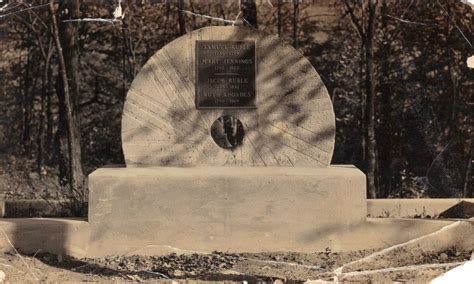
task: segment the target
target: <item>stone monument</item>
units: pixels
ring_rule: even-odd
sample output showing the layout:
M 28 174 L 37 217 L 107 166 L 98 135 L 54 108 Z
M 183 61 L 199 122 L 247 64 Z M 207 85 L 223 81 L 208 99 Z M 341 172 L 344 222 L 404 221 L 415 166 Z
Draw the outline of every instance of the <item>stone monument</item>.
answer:
M 199 29 L 174 40 L 151 57 L 134 80 L 126 98 L 122 120 L 122 143 L 126 168 L 100 168 L 89 176 L 89 220 L 91 227 L 91 245 L 103 254 L 114 254 L 146 248 L 147 252 L 157 254 L 173 251 L 309 251 L 322 231 L 360 224 L 366 218 L 365 175 L 353 166 L 330 166 L 335 141 L 335 119 L 331 101 L 323 82 L 309 61 L 299 52 L 276 37 L 241 27 L 219 27 Z M 337 239 L 327 247 L 338 246 Z

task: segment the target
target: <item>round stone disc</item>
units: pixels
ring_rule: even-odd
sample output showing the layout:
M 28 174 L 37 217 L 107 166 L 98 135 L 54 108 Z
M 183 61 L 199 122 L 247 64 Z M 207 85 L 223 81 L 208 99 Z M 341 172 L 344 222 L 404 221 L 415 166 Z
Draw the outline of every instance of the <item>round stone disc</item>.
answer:
M 125 159 L 128 166 L 307 166 L 324 167 L 329 165 L 333 154 L 335 135 L 335 117 L 331 101 L 327 91 L 317 72 L 306 58 L 299 52 L 273 35 L 268 35 L 243 27 L 216 26 L 199 29 L 174 40 L 153 55 L 144 66 L 134 80 L 126 98 L 122 120 L 122 142 Z M 256 61 L 256 76 L 255 80 L 256 108 L 238 109 L 197 109 L 195 101 L 195 50 L 196 40 L 237 41 L 255 41 Z M 211 128 L 220 117 L 233 117 L 239 121 L 241 138 L 237 144 L 231 136 L 222 134 L 225 144 L 233 146 L 228 148 L 216 144 L 216 138 L 211 136 Z

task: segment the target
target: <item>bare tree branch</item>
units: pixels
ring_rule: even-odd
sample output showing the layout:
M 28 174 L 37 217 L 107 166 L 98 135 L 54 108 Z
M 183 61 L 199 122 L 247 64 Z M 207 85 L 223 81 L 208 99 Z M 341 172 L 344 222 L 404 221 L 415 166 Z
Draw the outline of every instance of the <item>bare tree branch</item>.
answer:
M 353 7 L 350 6 L 348 0 L 345 0 L 343 1 L 345 5 L 347 10 L 346 10 L 348 14 L 349 14 L 351 18 L 351 22 L 355 27 L 355 29 L 361 39 L 364 39 L 365 37 L 365 33 L 363 28 L 361 24 L 355 15 Z
M 220 21 L 226 23 L 233 24 L 237 21 L 228 20 L 216 17 L 214 17 L 206 15 L 199 14 L 186 10 L 180 10 L 183 12 L 193 16 L 200 17 L 211 20 Z
M 384 15 L 386 16 L 393 19 L 403 23 L 416 25 L 427 26 L 439 26 L 438 24 L 430 23 L 429 24 L 427 23 L 417 22 L 411 21 L 397 17 L 387 14 Z
M 469 40 L 465 35 L 458 25 L 456 23 L 450 16 L 449 18 L 452 23 L 456 28 L 465 40 L 469 45 L 472 49 L 473 47 L 473 46 Z M 443 7 L 439 1 L 440 0 L 437 0 L 438 7 L 439 6 L 442 10 L 442 11 L 449 15 L 449 14 Z
M 48 6 L 50 4 L 43 4 L 35 6 L 34 6 L 20 10 L 13 12 L 2 15 L 0 15 L 0 19 L 2 19 L 15 14 L 21 13 L 27 11 L 44 7 Z
M 61 21 L 63 22 L 98 22 L 109 23 L 113 25 L 116 23 L 120 23 L 123 22 L 119 19 L 112 19 L 94 18 L 82 18 L 80 19 L 71 19 Z

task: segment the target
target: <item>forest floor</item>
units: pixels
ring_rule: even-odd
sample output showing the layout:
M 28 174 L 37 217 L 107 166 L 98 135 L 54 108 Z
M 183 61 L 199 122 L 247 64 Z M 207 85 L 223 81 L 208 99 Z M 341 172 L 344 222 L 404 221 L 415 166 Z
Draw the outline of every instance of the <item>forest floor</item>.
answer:
M 65 189 L 60 187 L 58 180 L 58 175 L 57 170 L 49 167 L 42 167 L 41 174 L 35 170 L 35 161 L 22 159 L 6 155 L 0 155 L 0 192 L 4 193 L 6 199 L 11 200 L 27 199 L 32 200 L 59 199 L 65 196 L 64 195 Z
M 174 281 L 183 282 L 207 281 L 288 282 L 300 282 L 319 279 L 329 281 L 333 280 L 334 275 L 333 271 L 344 264 L 364 257 L 374 252 L 374 250 L 368 250 L 338 253 L 327 250 L 323 252 L 309 253 L 250 253 L 234 254 L 222 253 L 183 255 L 172 254 L 165 256 L 119 256 L 106 258 L 88 259 L 77 259 L 66 256 L 59 256 L 48 254 L 25 255 L 14 253 L 0 253 L 0 270 L 4 271 L 7 282 L 41 281 L 52 282 L 101 282 L 132 281 L 136 282 L 151 281 Z M 413 265 L 439 263 L 458 263 L 467 261 L 471 256 L 471 252 L 450 250 L 445 252 L 428 254 L 412 260 Z M 427 282 L 442 273 L 447 269 L 423 269 L 422 273 L 413 273 L 413 271 L 400 272 L 395 274 L 386 273 L 384 280 L 391 281 Z

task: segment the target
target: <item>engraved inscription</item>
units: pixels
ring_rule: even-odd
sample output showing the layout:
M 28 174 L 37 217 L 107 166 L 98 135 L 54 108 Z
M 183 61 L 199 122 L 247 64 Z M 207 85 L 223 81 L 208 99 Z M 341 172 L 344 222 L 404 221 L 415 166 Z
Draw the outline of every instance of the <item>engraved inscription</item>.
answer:
M 214 108 L 255 108 L 255 41 L 206 41 L 197 40 L 196 45 L 196 106 L 199 109 Z

